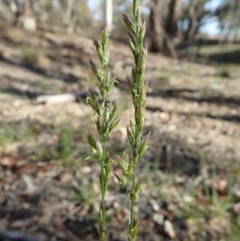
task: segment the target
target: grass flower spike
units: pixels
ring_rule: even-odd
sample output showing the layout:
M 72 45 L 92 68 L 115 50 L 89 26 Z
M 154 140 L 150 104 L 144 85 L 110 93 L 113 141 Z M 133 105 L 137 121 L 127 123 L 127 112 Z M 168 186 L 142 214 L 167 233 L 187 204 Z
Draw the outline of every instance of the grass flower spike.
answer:
M 122 173 L 121 175 L 117 173 L 115 174 L 121 185 L 126 188 L 129 194 L 130 206 L 130 216 L 129 223 L 128 240 L 131 241 L 135 240 L 137 232 L 137 220 L 135 216 L 134 210 L 141 187 L 141 180 L 137 180 L 136 173 L 136 165 L 141 157 L 147 149 L 147 139 L 144 139 L 142 135 L 142 131 L 144 123 L 144 116 L 146 101 L 146 93 L 147 87 L 144 81 L 145 62 L 145 58 L 147 51 L 144 45 L 145 27 L 145 23 L 142 23 L 141 16 L 141 11 L 138 0 L 133 0 L 133 21 L 124 14 L 123 18 L 128 30 L 128 43 L 134 58 L 134 64 L 132 68 L 132 76 L 127 78 L 127 81 L 134 108 L 134 118 L 130 120 L 130 126 L 127 131 L 128 140 L 132 149 L 130 154 L 125 153 L 122 159 L 118 158 L 119 163 Z
M 101 140 L 97 141 L 89 132 L 87 135 L 87 139 L 92 151 L 92 155 L 96 158 L 101 168 L 100 179 L 101 201 L 101 205 L 99 214 L 100 236 L 100 240 L 104 241 L 106 237 L 106 217 L 105 196 L 107 188 L 108 180 L 109 180 L 112 162 L 112 158 L 110 154 L 107 150 L 106 146 L 109 134 L 118 124 L 119 120 L 115 117 L 117 109 L 116 105 L 107 102 L 107 98 L 108 94 L 115 82 L 115 80 L 109 72 L 107 68 L 108 66 L 109 53 L 107 48 L 108 38 L 107 33 L 105 28 L 102 33 L 102 40 L 100 45 L 97 40 L 94 40 L 94 45 L 96 49 L 100 63 L 100 69 L 91 61 L 90 61 L 92 72 L 95 77 L 95 83 L 101 96 L 101 104 L 98 97 L 89 89 L 88 101 L 97 117 L 96 118 L 96 126 Z

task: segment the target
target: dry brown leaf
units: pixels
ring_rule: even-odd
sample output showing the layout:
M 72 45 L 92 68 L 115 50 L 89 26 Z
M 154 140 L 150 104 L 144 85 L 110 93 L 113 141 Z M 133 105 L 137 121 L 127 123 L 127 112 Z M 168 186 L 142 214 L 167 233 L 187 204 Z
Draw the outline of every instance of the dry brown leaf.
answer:
M 0 160 L 0 165 L 4 166 L 5 167 L 11 167 L 15 165 L 17 161 L 15 157 L 11 156 L 5 156 L 1 159 Z

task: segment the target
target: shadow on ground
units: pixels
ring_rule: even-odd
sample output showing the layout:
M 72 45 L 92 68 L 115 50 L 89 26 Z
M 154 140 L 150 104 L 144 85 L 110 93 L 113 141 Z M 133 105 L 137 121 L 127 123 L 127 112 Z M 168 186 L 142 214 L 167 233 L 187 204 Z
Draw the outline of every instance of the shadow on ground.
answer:
M 229 50 L 231 51 L 227 51 L 218 53 L 209 54 L 208 57 L 209 60 L 217 63 L 224 64 L 240 64 L 240 50 Z
M 35 66 L 31 66 L 26 64 L 16 62 L 9 59 L 1 56 L 0 59 L 2 61 L 8 64 L 10 64 L 14 66 L 24 68 L 29 70 L 34 73 L 41 75 L 48 78 L 60 78 L 60 80 L 62 80 L 66 83 L 72 84 L 70 83 L 75 83 L 79 82 L 80 78 L 79 77 L 72 74 L 71 73 L 67 74 L 60 71 L 55 71 L 51 69 L 46 69 L 39 67 Z
M 153 93 L 148 93 L 147 95 L 152 97 L 173 98 L 179 98 L 184 99 L 188 101 L 195 101 L 199 103 L 205 102 L 211 104 L 226 105 L 231 107 L 231 106 L 235 105 L 239 106 L 240 104 L 240 97 L 238 96 L 225 96 L 221 93 L 217 94 L 217 93 L 210 96 L 205 96 L 200 94 L 202 93 L 199 90 L 182 88 L 181 89 L 171 88 L 167 88 L 169 89 L 164 89 L 152 92 Z M 188 93 L 187 95 L 185 94 Z

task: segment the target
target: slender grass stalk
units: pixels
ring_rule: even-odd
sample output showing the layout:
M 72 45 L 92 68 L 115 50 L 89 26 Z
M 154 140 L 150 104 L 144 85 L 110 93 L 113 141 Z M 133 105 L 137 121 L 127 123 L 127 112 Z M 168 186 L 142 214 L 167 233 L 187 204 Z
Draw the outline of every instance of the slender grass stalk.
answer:
M 94 44 L 100 61 L 100 68 L 98 69 L 94 63 L 90 61 L 92 71 L 95 77 L 95 83 L 97 87 L 101 97 L 101 105 L 99 99 L 93 92 L 93 91 L 89 89 L 88 101 L 97 117 L 96 120 L 96 126 L 101 140 L 99 141 L 95 140 L 93 136 L 89 133 L 87 134 L 88 142 L 91 147 L 92 151 L 92 155 L 96 158 L 101 168 L 100 177 L 101 201 L 101 205 L 99 213 L 100 237 L 100 241 L 105 241 L 106 237 L 106 217 L 105 196 L 106 192 L 112 164 L 113 160 L 110 154 L 107 150 L 106 146 L 109 134 L 118 124 L 119 120 L 115 117 L 117 109 L 116 105 L 107 102 L 107 97 L 109 92 L 116 81 L 111 75 L 107 69 L 108 65 L 109 52 L 107 48 L 108 38 L 106 28 L 102 32 L 102 40 L 100 45 L 97 40 L 94 40 Z
M 132 68 L 132 76 L 127 78 L 128 87 L 131 95 L 134 108 L 134 118 L 130 120 L 130 126 L 127 131 L 128 140 L 132 149 L 130 154 L 125 153 L 122 159 L 118 158 L 119 163 L 122 171 L 122 174 L 115 173 L 116 177 L 122 186 L 128 190 L 129 190 L 130 208 L 130 212 L 128 236 L 128 241 L 132 241 L 135 240 L 137 232 L 137 221 L 134 210 L 141 186 L 141 180 L 137 180 L 136 173 L 136 166 L 139 160 L 146 150 L 147 148 L 147 139 L 143 139 L 142 132 L 144 121 L 144 116 L 146 101 L 146 93 L 147 87 L 144 81 L 145 62 L 145 58 L 147 51 L 144 46 L 145 26 L 141 19 L 141 10 L 139 4 L 139 0 L 133 0 L 133 21 L 124 14 L 123 18 L 128 30 L 128 44 L 133 54 L 134 60 L 134 64 Z

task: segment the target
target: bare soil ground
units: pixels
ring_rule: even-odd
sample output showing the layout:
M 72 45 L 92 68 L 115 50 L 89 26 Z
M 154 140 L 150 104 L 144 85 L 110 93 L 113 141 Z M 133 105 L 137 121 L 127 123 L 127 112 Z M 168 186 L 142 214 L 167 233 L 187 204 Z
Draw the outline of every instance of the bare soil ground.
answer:
M 89 62 L 90 58 L 97 62 L 91 39 L 80 36 L 42 31 L 28 33 L 18 29 L 1 29 L 0 36 L 0 216 L 0 240 L 18 240 L 11 234 L 24 235 L 21 240 L 27 240 L 27 236 L 40 240 L 81 240 L 92 241 L 98 239 L 97 213 L 99 202 L 98 172 L 99 168 L 94 160 L 84 161 L 90 151 L 85 138 L 87 129 L 95 134 L 90 106 L 82 100 L 72 103 L 38 105 L 35 100 L 39 95 L 69 93 L 85 91 L 87 86 L 92 86 Z M 139 217 L 139 235 L 137 240 L 205 240 L 239 240 L 240 232 L 240 93 L 240 69 L 234 65 L 229 67 L 230 77 L 221 77 L 220 67 L 205 65 L 170 59 L 157 55 L 149 54 L 147 58 L 146 79 L 149 83 L 144 134 L 151 132 L 148 151 L 138 166 L 138 172 L 144 183 L 143 192 L 140 198 L 137 210 Z M 119 83 L 110 99 L 117 102 L 122 119 L 118 128 L 111 136 L 110 148 L 117 153 L 121 154 L 127 144 L 126 130 L 131 112 L 130 98 L 127 90 L 126 77 L 131 72 L 132 57 L 128 48 L 122 43 L 111 41 L 110 46 L 111 56 L 110 67 L 115 69 Z M 116 181 L 112 178 L 107 198 L 109 240 L 126 240 L 126 234 L 128 218 L 127 198 L 116 186 Z

